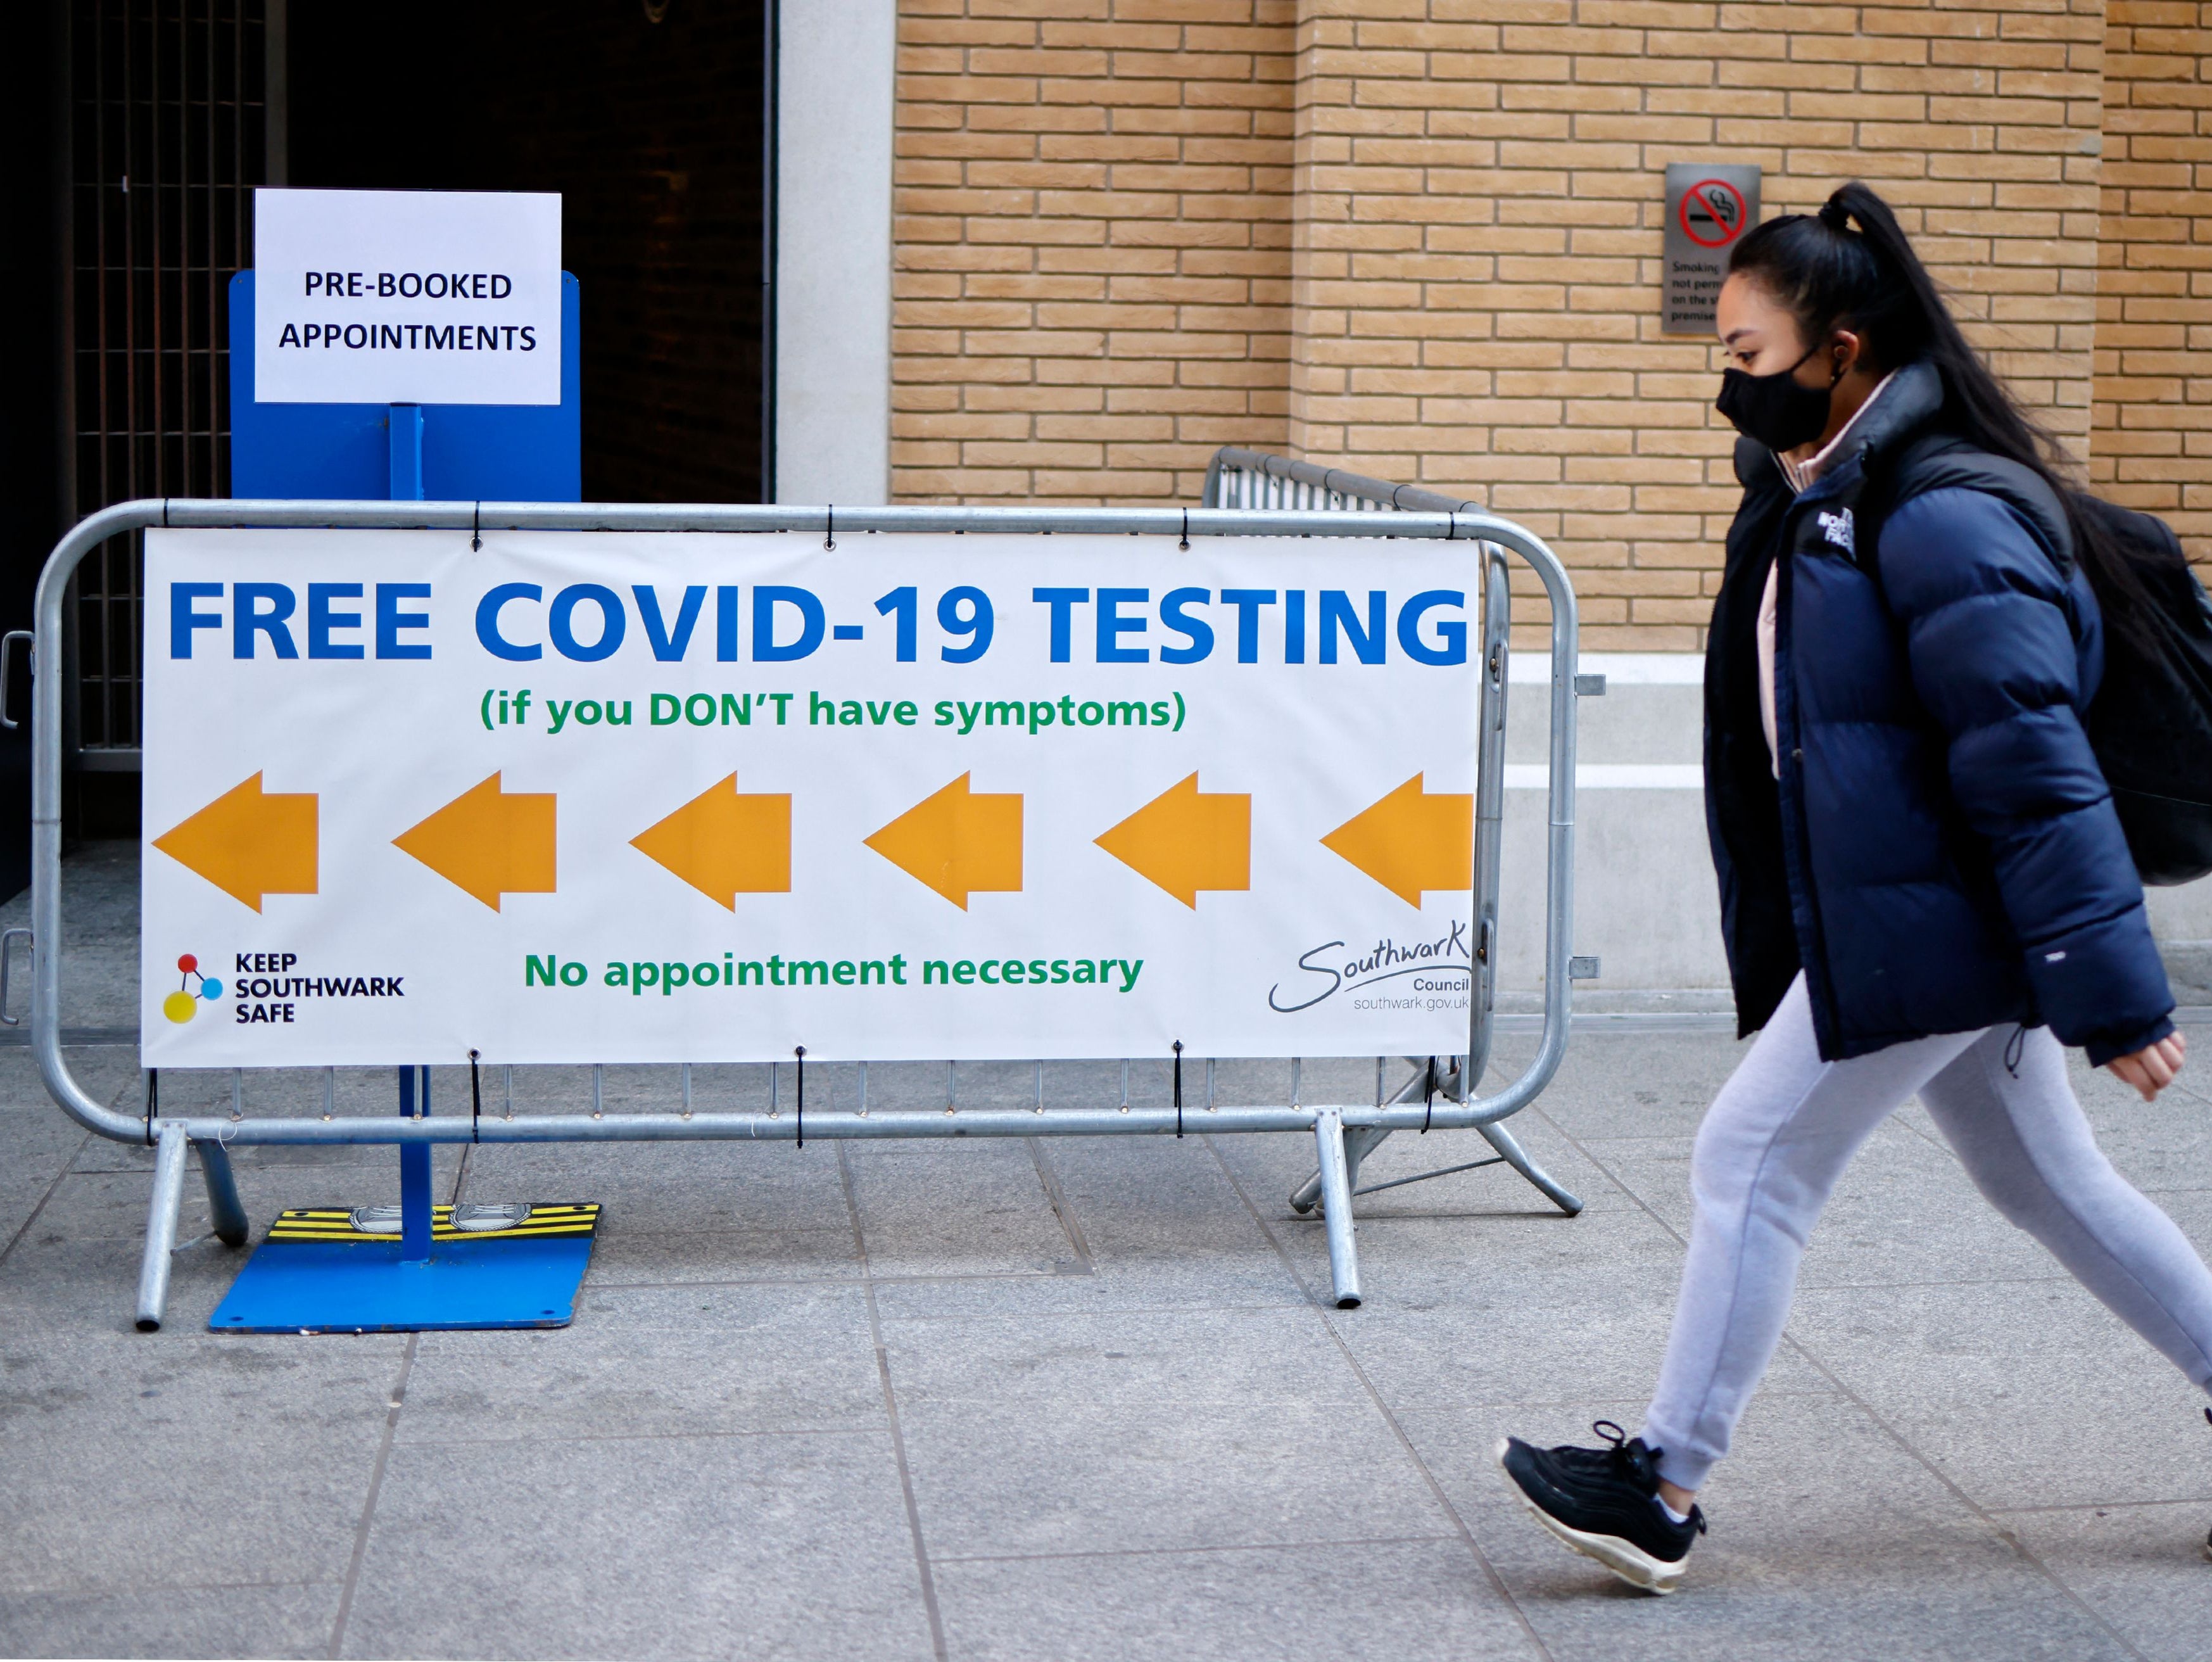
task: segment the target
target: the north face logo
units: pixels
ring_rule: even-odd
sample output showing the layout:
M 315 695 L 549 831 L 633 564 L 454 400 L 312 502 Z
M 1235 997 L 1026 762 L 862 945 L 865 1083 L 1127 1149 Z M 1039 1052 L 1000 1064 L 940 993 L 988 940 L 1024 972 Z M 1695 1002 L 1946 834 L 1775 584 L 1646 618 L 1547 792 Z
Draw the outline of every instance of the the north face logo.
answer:
M 1852 511 L 1847 508 L 1839 513 L 1820 512 L 1816 518 L 1826 541 L 1849 553 L 1855 554 L 1854 528 Z

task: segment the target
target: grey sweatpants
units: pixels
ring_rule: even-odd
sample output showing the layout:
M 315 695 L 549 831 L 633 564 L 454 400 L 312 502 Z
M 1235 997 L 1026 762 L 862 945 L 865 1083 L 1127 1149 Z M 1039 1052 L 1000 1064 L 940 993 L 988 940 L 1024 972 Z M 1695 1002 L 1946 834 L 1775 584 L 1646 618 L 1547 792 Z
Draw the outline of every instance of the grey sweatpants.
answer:
M 1802 974 L 1709 1111 L 1696 1140 L 1692 1173 L 1695 1212 L 1681 1290 L 1656 1396 L 1640 1434 L 1663 1452 L 1661 1474 L 1686 1489 L 1700 1488 L 1769 1362 L 1784 1330 L 1806 1239 L 1846 1164 L 1881 1122 L 1917 1093 L 1980 1191 L 2009 1220 L 2039 1239 L 2081 1283 L 2201 1387 L 2212 1391 L 2212 1274 L 2175 1223 L 2118 1174 L 2098 1148 L 2067 1078 L 2063 1049 L 2048 1029 L 2006 1026 L 1911 1041 L 1842 1062 L 1820 1060 Z

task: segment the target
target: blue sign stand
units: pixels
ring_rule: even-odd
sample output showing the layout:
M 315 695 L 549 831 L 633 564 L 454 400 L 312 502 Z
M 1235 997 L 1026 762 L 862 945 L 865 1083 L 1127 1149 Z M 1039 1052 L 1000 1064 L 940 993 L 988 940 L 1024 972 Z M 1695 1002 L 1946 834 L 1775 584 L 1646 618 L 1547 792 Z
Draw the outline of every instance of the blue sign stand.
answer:
M 210 1330 L 268 1333 L 403 1331 L 561 1327 L 568 1324 L 594 1242 L 599 1207 L 589 1203 L 534 1204 L 525 1219 L 494 1232 L 477 1233 L 456 1225 L 452 1207 L 437 1206 L 428 1215 L 434 1242 L 416 1254 L 390 1226 L 391 1219 L 342 1208 L 305 1208 L 281 1213 L 210 1319 Z
M 580 285 L 573 276 L 562 274 L 562 402 L 557 405 L 400 405 L 336 404 L 260 404 L 254 400 L 254 272 L 235 274 L 229 293 L 234 498 L 580 502 Z M 411 474 L 402 466 L 411 456 Z
M 283 1213 L 210 1319 L 212 1330 L 253 1332 L 374 1331 L 566 1326 L 595 1239 L 597 1205 L 448 1208 L 433 1205 L 431 1145 L 401 1144 L 401 1203 L 393 1220 L 390 1208 Z M 233 498 L 580 501 L 580 287 L 573 275 L 562 273 L 562 402 L 558 405 L 263 405 L 254 399 L 253 271 L 235 275 L 230 289 Z M 429 1115 L 429 1068 L 409 1066 L 398 1071 L 398 1111 L 404 1117 Z
M 403 1144 L 400 1148 L 401 1196 L 401 1260 L 419 1262 L 430 1258 L 433 1235 L 432 1203 L 432 1148 L 426 1142 Z M 427 1067 L 406 1067 L 398 1071 L 398 1110 L 402 1117 L 429 1117 L 429 1072 Z M 418 1086 L 420 1107 L 417 1114 L 416 1103 Z

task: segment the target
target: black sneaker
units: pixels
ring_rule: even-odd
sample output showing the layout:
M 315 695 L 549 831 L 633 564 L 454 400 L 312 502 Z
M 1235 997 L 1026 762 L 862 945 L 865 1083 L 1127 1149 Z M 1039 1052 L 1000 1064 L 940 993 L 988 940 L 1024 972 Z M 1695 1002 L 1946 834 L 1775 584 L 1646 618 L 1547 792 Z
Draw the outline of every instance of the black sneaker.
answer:
M 2212 1560 L 2212 1533 L 2208 1533 L 2204 1550 L 2207 1560 Z M 2204 1411 L 2208 1422 L 2212 1422 L 2212 1408 L 2207 1408 Z
M 1686 1520 L 1677 1525 L 1661 1509 L 1656 1461 L 1662 1451 L 1648 1448 L 1640 1438 L 1629 1440 L 1620 1426 L 1601 1419 L 1592 1428 L 1611 1446 L 1599 1450 L 1565 1446 L 1543 1451 L 1510 1436 L 1498 1446 L 1498 1460 L 1538 1522 L 1571 1549 L 1590 1557 L 1632 1586 L 1662 1595 L 1674 1591 L 1686 1568 L 1687 1554 L 1696 1537 L 1707 1528 L 1701 1511 L 1693 1506 Z

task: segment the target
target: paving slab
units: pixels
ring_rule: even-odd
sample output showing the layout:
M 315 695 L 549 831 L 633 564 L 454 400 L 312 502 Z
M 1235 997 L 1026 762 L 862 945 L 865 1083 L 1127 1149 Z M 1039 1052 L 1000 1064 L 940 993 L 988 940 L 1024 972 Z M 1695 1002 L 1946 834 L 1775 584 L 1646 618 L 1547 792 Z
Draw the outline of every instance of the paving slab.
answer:
M 34 1336 L 18 1307 L 0 1314 L 0 1588 L 11 1596 L 94 1593 L 142 1583 L 255 1583 L 286 1577 L 334 1581 L 343 1577 L 405 1341 L 388 1335 L 306 1342 L 239 1336 L 88 1330 L 60 1320 L 40 1320 Z
M 64 1058 L 81 1087 L 96 1101 L 129 1111 L 142 1108 L 143 1076 L 137 1066 L 135 1039 L 130 1044 L 65 1045 Z M 56 1124 L 70 1124 L 55 1110 L 40 1083 L 40 1067 L 29 1051 L 27 1028 L 0 1030 L 12 1043 L 0 1044 L 0 1116 L 52 1115 Z
M 935 1571 L 950 1654 L 983 1662 L 1121 1662 L 1131 1656 L 1170 1656 L 1194 1662 L 1236 1662 L 1365 1654 L 1419 1662 L 1425 1659 L 1539 1658 L 1545 1654 L 1493 1591 L 1468 1547 L 1455 1537 L 1413 1537 L 1353 1543 L 1036 1558 L 992 1557 L 939 1562 Z
M 608 1288 L 854 1280 L 864 1275 L 863 1264 L 850 1226 L 807 1228 L 702 1230 L 651 1233 L 623 1228 L 610 1221 L 607 1233 L 595 1246 L 586 1286 Z M 477 1197 L 492 1201 L 502 1197 L 497 1191 L 477 1190 Z M 597 1196 L 580 1190 L 575 1197 L 590 1201 Z
M 1034 1155 L 1024 1140 L 987 1139 L 968 1143 L 854 1143 L 846 1160 L 872 1273 L 887 1275 L 1048 1274 L 1080 1266 L 1081 1253 L 1056 1211 Z M 822 1160 L 834 1166 L 836 1153 L 824 1147 Z
M 396 1428 L 399 1444 L 477 1442 L 587 1436 L 615 1426 L 631 1435 L 882 1428 L 886 1415 L 863 1290 L 856 1286 L 614 1287 L 595 1284 L 585 1291 L 574 1331 L 434 1332 L 420 1336 L 408 1382 L 407 1410 Z
M 2156 1104 L 2143 1105 L 2130 1094 L 2127 1102 L 2086 1103 L 2100 1147 L 2129 1179 L 2144 1190 L 2212 1190 L 2212 1160 L 2207 1160 L 2208 1128 L 2212 1128 L 2212 1105 L 2186 1096 L 2163 1093 Z M 2212 1050 L 2212 1032 L 2206 1032 L 2207 1050 Z
M 136 1294 L 141 1269 L 143 1239 L 136 1234 L 76 1239 L 46 1227 L 43 1212 L 16 1239 L 0 1274 L 0 1328 L 37 1334 L 51 1324 L 56 1331 L 126 1334 L 133 1330 Z M 189 1233 L 181 1226 L 172 1263 L 170 1294 L 162 1331 L 201 1331 L 246 1259 L 243 1252 L 225 1247 L 204 1228 L 204 1210 Z
M 0 1593 L 0 1642 L 13 1657 L 293 1658 L 323 1654 L 343 1590 L 340 1582 L 159 1586 L 133 1578 L 127 1585 L 80 1592 Z
M 1176 1415 L 1191 1409 L 1289 1404 L 1371 1416 L 1367 1390 L 1316 1311 L 1291 1307 L 1285 1310 L 1118 1312 L 994 1317 L 883 1323 L 888 1364 L 902 1404 L 912 1411 L 964 1406 L 988 1416 L 1058 1414 L 1071 1404 L 1079 1412 L 1164 1408 Z
M 134 842 L 118 840 L 78 843 L 71 848 L 63 867 L 63 936 L 65 947 L 61 979 L 61 1011 L 64 1026 L 128 1028 L 136 1026 L 138 985 L 138 846 Z M 28 928 L 29 895 L 27 890 L 0 904 L 0 928 Z
M 2003 1513 L 1999 1521 L 2120 1635 L 2151 1662 L 2199 1662 L 2212 1648 L 2212 1564 L 2199 1563 L 2194 1574 L 2181 1573 L 2203 1549 L 2208 1528 L 2212 1526 L 2212 1473 L 2209 1473 L 2203 1496 L 2187 1502 Z
M 628 1437 L 395 1446 L 386 1471 L 339 1653 L 369 1657 L 824 1659 L 931 1657 L 931 1640 L 889 1436 L 879 1429 L 832 1433 Z
M 1164 1148 L 1152 1139 L 1039 1138 L 1028 1144 L 1071 1250 L 1049 1275 L 879 1279 L 878 1301 L 886 1319 L 960 1318 L 977 1316 L 1309 1306 L 1312 1298 L 1289 1269 L 1203 1137 L 1191 1136 L 1179 1148 Z
M 2204 1493 L 2212 1476 L 2212 1428 L 2203 1419 L 2203 1395 L 2070 1278 L 2045 1281 L 1806 1289 L 1801 1293 L 1788 1332 L 1849 1391 L 1979 1504 L 1988 1507 L 2161 1501 Z
M 1419 1470 L 1380 1414 L 1328 1404 L 1187 1405 L 1165 1398 L 1141 1405 L 1066 1401 L 997 1414 L 967 1406 L 902 1405 L 901 1421 L 924 1535 L 935 1549 L 956 1555 L 1078 1553 L 1379 1538 L 1407 1532 L 1439 1534 L 1450 1526 Z

